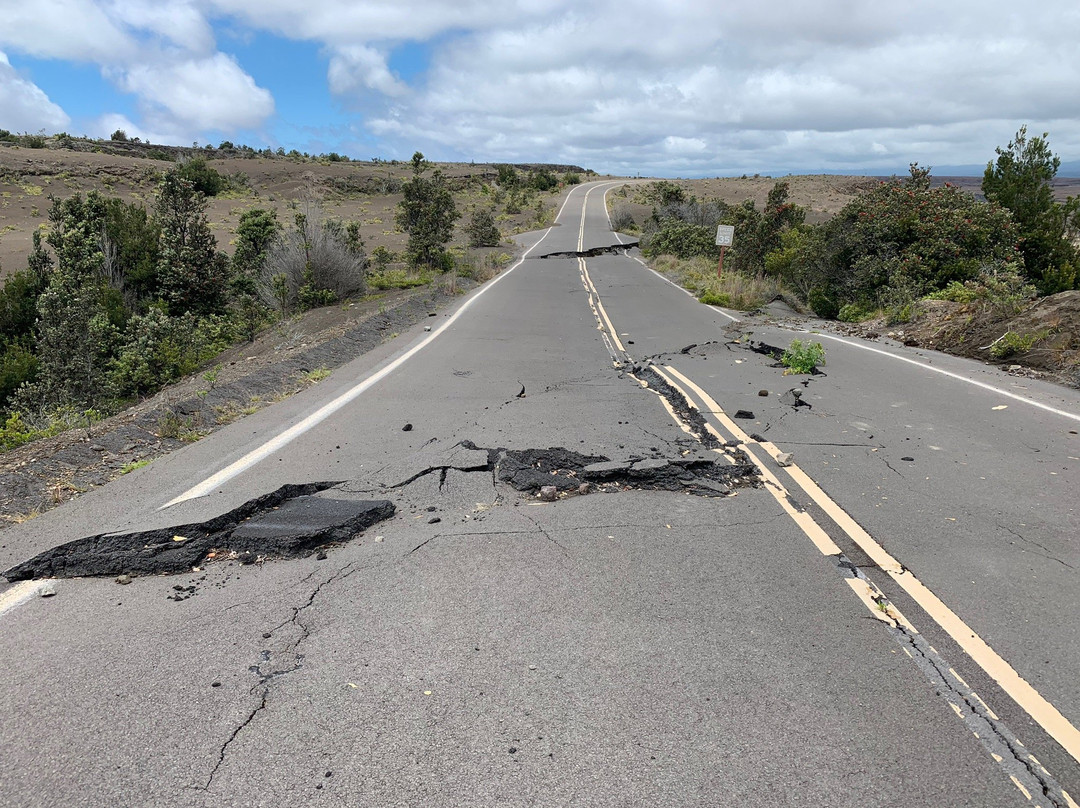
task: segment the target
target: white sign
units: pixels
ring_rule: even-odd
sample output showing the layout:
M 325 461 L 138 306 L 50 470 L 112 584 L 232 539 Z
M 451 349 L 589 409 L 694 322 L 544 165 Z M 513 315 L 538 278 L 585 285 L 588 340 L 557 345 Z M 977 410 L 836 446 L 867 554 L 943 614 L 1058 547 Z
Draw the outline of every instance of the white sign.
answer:
M 716 245 L 725 247 L 732 246 L 734 234 L 734 226 L 724 225 L 718 225 L 716 239 Z

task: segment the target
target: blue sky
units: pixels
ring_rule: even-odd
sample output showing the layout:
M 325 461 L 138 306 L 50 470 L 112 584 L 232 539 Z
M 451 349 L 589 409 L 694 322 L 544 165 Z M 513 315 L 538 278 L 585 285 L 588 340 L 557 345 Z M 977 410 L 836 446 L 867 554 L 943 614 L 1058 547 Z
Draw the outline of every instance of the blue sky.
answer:
M 1080 82 L 1080 8 L 1073 1 L 1051 0 L 1019 10 L 1003 0 L 885 3 L 862 0 L 775 0 L 754 4 L 724 0 L 595 0 L 588 4 L 566 0 L 457 0 L 363 0 L 260 0 L 36 0 L 34 4 L 0 0 L 0 129 L 106 135 L 119 128 L 150 141 L 176 144 L 232 142 L 320 153 L 334 151 L 358 158 L 408 158 L 417 148 L 433 159 L 575 163 L 601 172 L 666 176 L 837 171 L 878 174 L 904 171 L 910 161 L 941 167 L 983 166 L 1023 123 L 1033 132 L 1050 132 L 1050 146 L 1067 162 L 1080 160 L 1080 110 L 1074 101 Z

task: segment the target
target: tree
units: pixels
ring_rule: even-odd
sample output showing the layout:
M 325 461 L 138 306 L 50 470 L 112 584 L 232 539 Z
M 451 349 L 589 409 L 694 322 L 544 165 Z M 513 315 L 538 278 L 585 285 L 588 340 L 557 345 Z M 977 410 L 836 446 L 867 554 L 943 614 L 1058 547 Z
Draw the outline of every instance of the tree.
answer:
M 1023 271 L 1044 295 L 1072 288 L 1077 283 L 1080 266 L 1080 254 L 1074 244 L 1080 225 L 1080 200 L 1070 197 L 1064 204 L 1054 201 L 1051 183 L 1060 166 L 1060 158 L 1051 152 L 1046 139 L 1047 135 L 1028 137 L 1026 126 L 1022 126 L 1005 149 L 998 147 L 996 160 L 987 164 L 982 185 L 984 195 L 1011 212 L 1018 229 L 1020 251 L 1023 256 Z
M 260 300 L 259 291 L 259 279 L 269 251 L 280 233 L 281 228 L 274 210 L 252 209 L 242 213 L 237 229 L 237 245 L 233 256 L 231 288 L 234 312 L 243 332 L 249 342 L 253 341 L 265 317 L 266 309 Z
M 434 267 L 444 265 L 447 254 L 444 246 L 452 239 L 454 224 L 460 216 L 449 187 L 441 172 L 437 170 L 429 177 L 423 176 L 429 166 L 422 153 L 416 152 L 412 159 L 413 177 L 402 186 L 404 197 L 400 203 L 396 218 L 397 226 L 409 235 L 407 254 L 410 265 Z
M 235 274 L 257 275 L 271 246 L 280 232 L 281 226 L 277 219 L 276 210 L 256 209 L 248 210 L 241 214 L 236 232 L 237 242 L 232 261 Z
M 466 229 L 469 239 L 469 247 L 497 247 L 501 239 L 501 233 L 496 224 L 491 210 L 487 208 L 479 208 L 474 212 Z
M 131 203 L 115 198 L 106 199 L 105 234 L 108 240 L 107 258 L 111 261 L 112 283 L 122 290 L 125 301 L 131 310 L 143 310 L 146 304 L 157 296 L 157 275 L 160 252 L 160 225 L 142 205 Z
M 789 183 L 781 181 L 774 184 L 768 195 L 765 208 L 758 212 L 752 199 L 746 200 L 742 205 L 732 208 L 730 213 L 736 227 L 733 254 L 735 269 L 748 274 L 756 274 L 764 271 L 766 267 L 766 255 L 781 247 L 781 235 L 787 229 L 798 227 L 805 219 L 805 210 L 789 201 Z
M 190 311 L 200 314 L 223 312 L 227 301 L 228 262 L 225 256 L 216 251 L 216 240 L 211 232 L 207 218 L 205 197 L 174 168 L 166 173 L 159 190 L 157 214 L 161 229 L 160 252 L 157 270 L 157 277 L 162 296 L 169 306 L 169 313 L 174 316 Z
M 29 404 L 91 406 L 106 398 L 106 370 L 108 359 L 117 339 L 116 327 L 110 320 L 105 304 L 107 286 L 103 277 L 104 253 L 105 200 L 93 191 L 85 199 L 78 193 L 65 200 L 54 200 L 49 216 L 51 226 L 47 241 L 56 253 L 56 268 L 49 273 L 47 285 L 37 299 L 36 352 L 39 360 L 36 382 L 22 394 Z

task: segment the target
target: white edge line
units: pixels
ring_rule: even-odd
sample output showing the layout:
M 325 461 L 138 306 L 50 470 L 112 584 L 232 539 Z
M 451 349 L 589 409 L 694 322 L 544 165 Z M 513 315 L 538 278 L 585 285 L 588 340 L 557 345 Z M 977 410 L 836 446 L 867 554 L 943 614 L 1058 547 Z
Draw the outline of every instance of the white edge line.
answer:
M 947 370 L 913 359 L 899 355 L 850 340 L 824 333 L 818 332 L 802 331 L 802 333 L 808 333 L 878 354 L 953 378 L 1012 399 L 1076 421 L 1080 422 L 1080 415 L 1066 411 L 1002 389 L 993 385 L 966 377 L 960 374 Z
M 989 384 L 982 382 L 912 359 L 839 337 L 823 333 L 804 331 L 858 348 L 876 353 L 921 367 L 982 388 L 1074 420 L 1080 421 L 1080 415 L 1068 412 L 1001 389 Z M 694 297 L 690 291 L 680 286 L 652 268 L 636 256 L 632 258 L 646 269 L 668 284 L 688 295 Z M 707 306 L 735 323 L 742 319 L 736 317 L 714 305 Z M 607 210 L 607 195 L 615 186 L 607 188 L 604 194 L 604 208 L 608 218 L 609 230 L 611 227 L 610 214 Z M 621 237 L 612 231 L 621 244 Z
M 384 367 L 270 440 L 158 508 L 159 512 L 188 500 L 206 496 L 215 488 L 265 459 L 348 404 L 384 378 L 393 372 L 446 331 L 479 298 L 522 264 L 529 254 L 544 241 L 556 225 L 552 224 L 536 242 L 525 251 L 516 263 L 481 289 L 461 306 L 450 318 L 419 343 Z M 573 194 L 572 190 L 563 202 L 555 220 L 557 224 Z M 587 196 L 597 186 L 586 188 L 581 186 Z

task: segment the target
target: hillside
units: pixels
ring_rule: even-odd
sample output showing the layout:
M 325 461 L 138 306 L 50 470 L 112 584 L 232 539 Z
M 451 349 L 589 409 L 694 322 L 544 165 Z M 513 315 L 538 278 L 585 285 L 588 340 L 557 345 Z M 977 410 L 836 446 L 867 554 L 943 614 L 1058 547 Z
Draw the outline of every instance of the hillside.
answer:
M 243 211 L 258 208 L 277 210 L 279 221 L 291 222 L 290 206 L 306 201 L 319 201 L 324 217 L 358 222 L 369 252 L 379 245 L 396 252 L 404 248 L 407 237 L 393 226 L 402 183 L 412 173 L 409 162 L 348 162 L 284 157 L 244 156 L 238 150 L 188 149 L 129 143 L 95 142 L 92 151 L 88 141 L 70 141 L 77 149 L 50 147 L 39 149 L 16 146 L 0 141 L 0 276 L 25 268 L 34 229 L 47 225 L 50 197 L 65 198 L 77 192 L 95 191 L 152 208 L 159 176 L 180 158 L 201 157 L 228 181 L 228 189 L 209 201 L 208 216 L 220 249 L 231 254 L 236 226 Z M 493 203 L 479 189 L 496 178 L 499 169 L 493 164 L 440 163 L 436 166 L 450 180 L 462 215 L 454 243 L 464 244 L 463 229 L 473 208 Z M 534 206 L 513 214 L 502 208 L 497 221 L 505 236 L 534 227 L 540 217 L 553 217 L 556 194 L 550 193 L 541 213 Z M 543 167 L 560 175 L 570 172 L 586 177 L 584 168 L 562 165 Z M 518 170 L 527 171 L 540 166 L 518 165 Z

